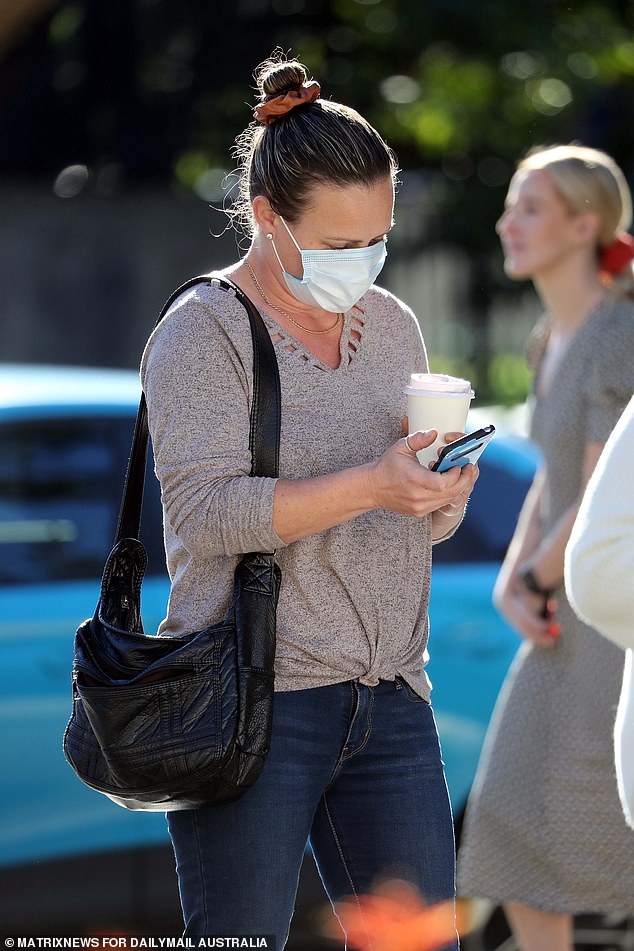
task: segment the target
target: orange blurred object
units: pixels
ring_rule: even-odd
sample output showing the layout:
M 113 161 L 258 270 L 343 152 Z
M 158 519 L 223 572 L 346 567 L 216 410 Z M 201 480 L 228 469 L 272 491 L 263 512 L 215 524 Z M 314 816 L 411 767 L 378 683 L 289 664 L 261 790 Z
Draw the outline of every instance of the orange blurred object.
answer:
M 360 951 L 434 951 L 457 939 L 457 935 L 453 902 L 449 901 L 430 906 L 426 905 L 412 886 L 403 881 L 391 881 L 382 885 L 372 894 L 344 900 L 336 904 L 336 912 L 347 936 L 349 946 Z M 331 937 L 341 937 L 334 922 L 329 932 Z

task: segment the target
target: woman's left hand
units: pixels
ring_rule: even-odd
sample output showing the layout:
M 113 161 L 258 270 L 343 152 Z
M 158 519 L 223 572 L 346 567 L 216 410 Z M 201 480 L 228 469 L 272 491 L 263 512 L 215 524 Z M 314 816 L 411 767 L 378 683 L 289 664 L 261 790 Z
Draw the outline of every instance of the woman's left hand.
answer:
M 554 598 L 548 598 L 528 591 L 516 571 L 507 575 L 501 574 L 494 590 L 494 605 L 517 632 L 523 637 L 542 647 L 550 649 L 554 647 L 562 629 L 556 620 L 557 603 Z
M 477 465 L 467 464 L 463 469 L 464 474 L 469 477 L 469 481 L 450 503 L 436 510 L 446 516 L 456 516 L 463 511 L 468 501 L 476 482 L 479 477 L 479 469 Z M 447 445 L 467 434 L 463 432 L 447 432 L 444 437 L 444 441 Z M 409 425 L 408 416 L 403 416 L 401 423 L 403 433 L 407 435 L 409 431 Z
M 479 469 L 477 464 L 467 464 L 463 469 L 465 474 L 469 476 L 469 482 L 455 498 L 448 504 L 436 510 L 447 516 L 455 516 L 465 508 L 476 482 L 479 477 Z M 446 444 L 450 443 L 462 437 L 466 433 L 458 432 L 451 432 L 445 434 L 444 440 Z

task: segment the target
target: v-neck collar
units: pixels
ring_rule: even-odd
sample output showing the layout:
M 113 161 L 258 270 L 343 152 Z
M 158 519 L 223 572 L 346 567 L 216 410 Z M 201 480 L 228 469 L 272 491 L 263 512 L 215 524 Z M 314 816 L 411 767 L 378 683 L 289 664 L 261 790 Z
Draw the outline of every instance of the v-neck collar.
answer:
M 553 371 L 546 390 L 541 393 L 539 389 L 540 378 L 547 353 L 552 330 L 552 319 L 547 314 L 544 331 L 543 349 L 536 368 L 533 390 L 538 400 L 545 400 L 549 398 L 558 374 L 560 374 L 581 340 L 587 330 L 609 305 L 614 305 L 613 297 L 608 293 L 592 308 L 569 339 Z
M 362 347 L 367 317 L 364 309 L 357 304 L 344 314 L 342 327 L 339 340 L 339 363 L 337 367 L 332 367 L 315 354 L 288 329 L 277 321 L 278 320 L 266 311 L 260 309 L 260 313 L 272 336 L 274 346 L 285 349 L 306 365 L 330 374 L 344 372 L 354 364 Z

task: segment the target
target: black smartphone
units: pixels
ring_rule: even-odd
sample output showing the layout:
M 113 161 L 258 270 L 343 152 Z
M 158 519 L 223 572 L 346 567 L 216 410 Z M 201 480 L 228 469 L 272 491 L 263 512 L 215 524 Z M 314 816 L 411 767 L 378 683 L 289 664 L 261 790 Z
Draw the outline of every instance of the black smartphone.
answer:
M 429 466 L 430 470 L 441 472 L 445 471 L 454 466 L 463 466 L 469 463 L 476 463 L 478 459 L 495 433 L 495 428 L 492 424 L 465 435 L 443 447 L 437 460 Z

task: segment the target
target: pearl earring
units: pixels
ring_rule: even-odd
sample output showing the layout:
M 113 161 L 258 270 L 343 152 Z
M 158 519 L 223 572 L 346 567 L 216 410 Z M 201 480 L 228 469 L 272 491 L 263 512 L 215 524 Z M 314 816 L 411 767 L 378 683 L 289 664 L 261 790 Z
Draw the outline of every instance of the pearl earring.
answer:
M 272 242 L 273 238 L 273 234 L 271 233 L 267 233 L 266 235 L 267 239 L 271 240 Z

